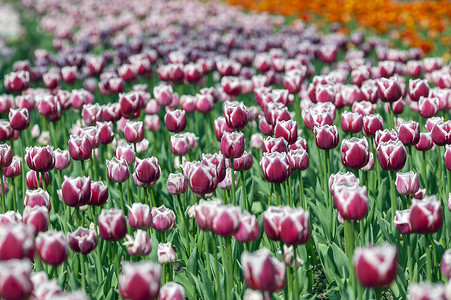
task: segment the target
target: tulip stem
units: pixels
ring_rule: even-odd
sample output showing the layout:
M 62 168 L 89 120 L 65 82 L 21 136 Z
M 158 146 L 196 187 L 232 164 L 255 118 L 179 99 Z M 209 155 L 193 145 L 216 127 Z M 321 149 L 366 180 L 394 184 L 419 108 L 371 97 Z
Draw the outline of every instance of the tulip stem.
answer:
M 395 118 L 393 110 L 393 105 L 394 104 L 390 103 L 390 117 L 391 121 L 392 129 L 396 129 L 395 126 Z
M 21 194 L 21 198 L 24 198 L 25 196 L 25 188 L 26 184 L 25 179 L 26 174 L 25 169 L 26 163 L 25 165 L 24 154 L 24 148 L 25 150 L 24 143 L 24 135 L 25 135 L 24 131 L 20 131 L 20 135 L 19 137 L 21 153 L 22 165 L 21 184 L 21 188 L 22 192 Z
M 227 247 L 228 267 L 229 271 L 226 278 L 227 282 L 227 292 L 229 293 L 229 297 L 225 298 L 228 299 L 232 299 L 231 294 L 234 287 L 233 286 L 233 276 L 234 278 L 233 269 L 232 250 L 232 249 L 231 245 L 232 241 L 231 237 L 225 237 L 226 247 Z
M 390 220 L 393 220 L 395 213 L 397 209 L 396 193 L 395 182 L 395 172 L 393 171 L 389 171 L 390 188 L 391 196 L 391 213 Z M 396 229 L 394 225 L 393 223 L 393 227 L 396 232 Z
M 17 212 L 17 207 L 16 196 L 16 192 L 15 177 L 12 177 L 11 179 L 13 195 L 13 207 L 15 212 Z
M 234 159 L 232 158 L 230 158 L 231 172 L 232 191 L 232 195 L 231 199 L 232 203 L 230 204 L 235 205 L 236 205 L 235 200 L 235 182 L 234 165 Z
M 270 189 L 268 201 L 268 207 L 271 206 L 271 201 L 273 190 L 273 185 L 274 184 L 270 183 Z
M 1 179 L 1 197 L 2 205 L 1 203 L 2 207 L 2 213 L 6 213 L 5 199 L 4 190 L 3 172 L 3 169 L 2 167 L 1 173 L 2 175 L 0 181 Z
M 297 245 L 293 245 L 294 258 L 293 275 L 294 286 L 293 291 L 293 299 L 297 299 L 297 298 L 299 295 L 299 285 L 298 287 L 299 282 L 297 277 L 298 273 L 297 271 L 298 269 L 297 256 L 297 252 L 298 248 Z
M 242 190 L 243 202 L 242 208 L 243 210 L 247 210 L 247 200 L 246 183 L 245 175 L 244 171 L 241 171 L 240 174 L 242 186 Z
M 293 204 L 291 198 L 291 182 L 290 177 L 288 177 L 285 187 L 286 187 L 288 199 L 288 204 L 289 206 L 293 206 Z
M 299 176 L 299 180 L 300 198 L 300 206 L 305 210 L 307 209 L 306 200 L 305 202 L 304 194 L 303 179 L 302 175 L 302 171 L 300 169 L 298 172 Z
M 410 170 L 413 171 L 414 171 L 413 164 L 413 152 L 412 150 L 413 146 L 408 146 L 409 154 L 409 158 Z
M 410 241 L 410 235 L 405 235 L 406 239 L 405 241 L 407 244 L 407 257 L 408 255 L 407 261 L 409 272 L 409 281 L 412 282 L 413 276 L 413 265 Z
M 120 197 L 120 203 L 121 209 L 124 213 L 126 212 L 123 199 L 123 183 L 119 183 Z
M 131 186 L 131 181 L 129 178 L 126 183 L 127 187 L 127 194 L 128 200 L 128 204 L 131 208 L 132 204 L 131 202 L 132 200 L 132 196 L 131 189 L 130 184 Z
M 353 290 L 355 290 L 356 286 L 354 280 L 353 262 L 354 240 L 353 224 L 352 221 L 348 220 L 344 220 L 344 225 L 345 247 L 345 252 L 349 260 L 349 283 Z
M 218 260 L 217 249 L 217 245 L 216 236 L 212 234 L 211 238 L 213 242 L 213 252 L 215 263 L 215 278 L 214 282 L 216 291 L 216 297 L 220 300 L 222 300 L 222 294 L 220 290 L 219 271 Z
M 425 234 L 426 242 L 426 277 L 429 282 L 432 282 L 432 249 L 431 251 L 433 241 L 431 239 L 429 234 L 427 234 L 426 236 Z
M 426 157 L 426 153 L 424 150 L 422 153 L 422 165 L 421 163 L 422 169 L 422 174 L 423 184 L 426 189 L 427 192 L 430 192 L 428 188 L 427 173 Z
M 186 252 L 188 257 L 189 257 L 190 249 L 190 239 L 188 230 L 189 230 L 188 224 L 186 218 L 186 212 L 182 209 L 181 200 L 181 196 L 179 195 L 177 195 L 177 206 L 179 207 L 180 213 L 181 213 L 184 225 L 185 240 L 186 246 Z
M 438 161 L 439 171 L 438 178 L 439 184 L 438 197 L 441 203 L 442 201 L 443 203 L 442 199 L 442 159 L 441 150 L 441 146 L 437 146 L 438 156 Z
M 80 262 L 81 278 L 81 282 L 82 290 L 86 292 L 86 287 L 85 272 L 84 259 L 84 255 L 80 253 Z

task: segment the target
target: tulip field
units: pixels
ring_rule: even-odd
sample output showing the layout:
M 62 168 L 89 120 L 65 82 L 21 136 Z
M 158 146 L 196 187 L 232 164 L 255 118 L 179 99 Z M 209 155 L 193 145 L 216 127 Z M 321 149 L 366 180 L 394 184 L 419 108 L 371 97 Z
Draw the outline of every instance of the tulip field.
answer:
M 451 300 L 451 171 L 451 66 L 446 36 L 435 21 L 426 25 L 444 35 L 430 43 L 415 35 L 420 46 L 394 43 L 393 37 L 374 35 L 362 28 L 343 32 L 333 23 L 321 29 L 300 13 L 298 19 L 256 10 L 280 12 L 265 1 L 244 0 L 244 8 L 220 2 L 146 0 L 23 0 L 0 3 L 0 117 L 0 298 L 5 300 L 34 299 L 226 300 L 373 299 Z M 357 20 L 375 28 L 377 24 L 359 16 Z M 436 15 L 447 16 L 448 7 Z M 319 9 L 312 4 L 311 11 L 318 13 Z M 427 15 L 434 14 L 432 3 Z M 389 26 L 397 26 L 390 18 Z

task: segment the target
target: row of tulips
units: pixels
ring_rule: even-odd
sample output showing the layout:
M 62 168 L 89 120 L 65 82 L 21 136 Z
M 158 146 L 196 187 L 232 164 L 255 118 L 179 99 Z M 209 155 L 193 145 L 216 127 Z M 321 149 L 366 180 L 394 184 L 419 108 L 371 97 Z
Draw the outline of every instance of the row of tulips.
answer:
M 441 58 L 423 58 L 420 50 L 389 49 L 381 39 L 369 38 L 367 50 L 347 50 L 347 45 L 363 43 L 339 34 L 323 35 L 304 24 L 282 25 L 278 16 L 248 14 L 219 3 L 144 1 L 66 2 L 24 0 L 22 4 L 40 16 L 40 27 L 53 35 L 54 49 L 35 49 L 34 61 L 18 61 L 4 79 L 6 93 L 0 96 L 0 165 L 2 169 L 0 231 L 0 296 L 6 299 L 73 299 L 224 299 L 297 299 L 326 293 L 330 298 L 349 299 L 391 298 L 449 299 L 451 287 L 443 283 L 451 274 L 449 218 L 451 182 L 451 121 L 447 121 L 451 105 L 451 71 Z

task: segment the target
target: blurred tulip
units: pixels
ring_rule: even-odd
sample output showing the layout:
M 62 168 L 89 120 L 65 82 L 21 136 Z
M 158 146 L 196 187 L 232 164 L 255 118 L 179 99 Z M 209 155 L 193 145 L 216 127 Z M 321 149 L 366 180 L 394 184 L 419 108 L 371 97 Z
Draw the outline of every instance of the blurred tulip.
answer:
M 130 143 L 137 143 L 143 140 L 144 138 L 144 133 L 143 122 L 129 121 L 125 126 L 124 131 L 125 139 Z
M 223 106 L 223 114 L 225 118 L 226 123 L 229 128 L 237 130 L 243 130 L 246 126 L 248 122 L 248 110 L 243 103 L 234 101 L 226 101 Z
M 160 264 L 164 264 L 175 263 L 177 260 L 177 256 L 170 242 L 166 243 L 160 243 L 158 246 L 157 257 L 158 255 L 158 261 Z
M 33 259 L 35 247 L 34 240 L 35 235 L 34 228 L 30 226 L 25 225 L 20 223 L 0 226 L 0 261 L 15 259 L 22 259 L 26 258 Z
M 167 208 L 163 205 L 159 207 L 153 207 L 151 212 L 152 218 L 152 227 L 156 230 L 162 232 L 166 231 L 170 229 L 174 226 L 175 222 L 175 215 L 173 211 Z
M 127 232 L 127 226 L 125 218 L 122 211 L 114 208 L 109 209 L 103 209 L 98 217 L 99 234 L 104 240 L 109 241 L 117 241 L 122 240 L 125 236 Z
M 22 131 L 28 128 L 30 122 L 30 118 L 28 109 L 24 108 L 19 108 L 17 109 L 11 109 L 9 112 L 9 119 L 11 127 L 16 130 L 21 131 Z
M 8 261 L 0 262 L 0 295 L 3 299 L 8 300 L 27 299 L 30 297 L 32 290 L 32 284 L 30 280 L 30 275 L 32 267 L 30 261 L 26 259 L 22 260 L 12 260 Z
M 150 208 L 148 205 L 139 203 L 133 203 L 132 207 L 127 206 L 129 210 L 128 221 L 131 228 L 138 229 L 148 229 L 152 227 L 152 216 Z
M 119 277 L 119 291 L 121 296 L 125 299 L 131 300 L 152 299 L 157 299 L 160 288 L 161 268 L 158 264 L 151 262 L 143 262 L 135 263 L 125 262 L 122 268 L 123 272 Z
M 398 132 L 398 136 L 401 141 L 404 145 L 405 146 L 411 146 L 415 145 L 419 142 L 420 136 L 420 130 L 419 125 L 417 122 L 413 121 L 409 121 L 403 123 L 399 125 L 397 130 Z
M 233 132 L 231 133 L 225 132 L 221 140 L 221 153 L 227 158 L 231 158 L 231 159 L 240 157 L 243 155 L 245 146 L 245 137 L 243 133 L 239 132 Z
M 106 186 L 102 181 L 91 181 L 91 197 L 88 204 L 90 205 L 97 206 L 101 206 L 107 203 L 109 193 L 108 188 L 107 184 Z
M 414 194 L 419 190 L 419 183 L 418 174 L 417 174 L 412 171 L 411 171 L 404 173 L 398 172 L 396 175 L 396 180 L 395 182 L 396 188 L 399 194 L 403 195 Z
M 78 227 L 74 232 L 68 234 L 68 241 L 70 246 L 73 251 L 79 253 L 84 254 L 88 254 L 96 249 L 97 245 L 97 236 L 96 232 L 93 228 L 87 229 L 82 227 Z
M 137 179 L 144 183 L 152 183 L 157 181 L 160 177 L 161 170 L 156 157 L 151 157 L 142 160 L 138 158 L 136 159 L 135 166 L 135 171 Z
M 35 207 L 26 206 L 23 213 L 23 220 L 26 225 L 32 226 L 35 230 L 36 233 L 40 232 L 44 232 L 47 231 L 49 224 L 49 217 L 47 208 L 44 206 L 33 206 Z
M 24 205 L 32 207 L 37 206 L 45 206 L 50 212 L 51 208 L 51 205 L 49 197 L 49 195 L 47 192 L 40 188 L 39 188 L 35 190 L 26 190 L 24 202 Z
M 11 146 L 10 146 L 7 144 L 0 144 L 0 167 L 2 168 L 6 168 L 10 166 L 13 160 L 13 155 Z
M 56 149 L 55 151 L 54 149 L 55 163 L 55 169 L 58 170 L 63 170 L 68 168 L 70 164 L 70 158 L 69 151 L 67 150 Z
M 138 229 L 134 234 L 134 240 L 130 235 L 126 235 L 126 237 L 127 241 L 122 244 L 127 247 L 127 251 L 129 255 L 134 256 L 145 256 L 149 254 L 151 252 L 152 248 L 150 239 L 146 231 Z
M 32 170 L 30 170 L 26 175 L 26 182 L 27 188 L 31 190 L 36 189 L 39 187 L 43 187 L 44 183 L 46 188 L 49 186 L 49 176 L 48 172 L 44 172 L 44 181 L 43 183 L 42 173 L 36 173 L 36 171 Z M 39 176 L 39 180 L 38 182 L 38 178 Z
M 41 260 L 45 263 L 54 266 L 60 265 L 66 261 L 69 253 L 68 248 L 68 244 L 63 232 L 59 231 L 50 231 L 46 232 L 41 232 L 37 235 L 36 240 L 36 245 L 37 251 Z
M 129 178 L 130 174 L 127 162 L 123 159 L 118 159 L 114 156 L 111 160 L 107 160 L 106 162 L 107 168 L 107 176 L 110 181 L 115 182 L 121 183 L 125 182 Z
M 159 299 L 162 300 L 184 300 L 185 298 L 185 293 L 184 288 L 181 284 L 174 282 L 169 282 L 164 285 L 161 288 L 159 292 Z
M 174 195 L 178 195 L 186 193 L 188 188 L 188 183 L 186 178 L 183 174 L 179 173 L 175 174 L 174 173 L 170 173 L 168 177 L 166 185 L 168 190 L 169 194 Z
M 395 215 L 393 223 L 395 224 L 396 228 L 400 234 L 411 234 L 412 232 L 412 227 L 410 221 L 410 215 L 411 209 L 406 209 L 408 210 L 399 210 L 395 212 Z
M 435 196 L 428 196 L 421 200 L 414 199 L 411 206 L 410 221 L 412 228 L 412 233 L 428 233 L 432 234 L 440 230 L 443 223 L 443 219 L 440 202 L 436 198 Z

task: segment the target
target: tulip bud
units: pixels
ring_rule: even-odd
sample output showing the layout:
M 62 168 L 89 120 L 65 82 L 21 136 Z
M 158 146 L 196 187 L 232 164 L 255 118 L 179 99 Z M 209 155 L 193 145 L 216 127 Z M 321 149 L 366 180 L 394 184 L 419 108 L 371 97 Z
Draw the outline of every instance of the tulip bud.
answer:
M 244 133 L 238 132 L 233 132 L 231 133 L 225 132 L 221 140 L 221 146 L 220 144 L 221 152 L 226 158 L 237 158 L 243 155 L 245 146 L 245 137 Z
M 253 149 L 258 149 L 262 148 L 263 143 L 263 139 L 262 135 L 258 133 L 253 133 L 250 140 L 250 147 Z
M 412 229 L 410 221 L 410 215 L 411 209 L 406 209 L 408 210 L 398 210 L 396 211 L 393 223 L 394 223 L 397 229 L 400 234 L 410 234 L 412 233 Z
M 403 195 L 414 194 L 419 190 L 419 183 L 418 174 L 417 174 L 412 171 L 411 171 L 404 173 L 400 173 L 400 172 L 396 174 L 396 180 L 395 182 L 396 188 L 399 194 Z
M 159 294 L 159 299 L 162 300 L 183 300 L 185 299 L 185 295 L 184 288 L 182 285 L 175 282 L 169 282 L 167 283 L 161 287 Z
M 418 142 L 420 138 L 420 130 L 419 125 L 417 122 L 413 121 L 407 121 L 409 122 L 405 122 L 398 126 L 398 136 L 401 141 L 405 146 L 409 146 L 416 145 Z
M 308 154 L 304 148 L 300 148 L 296 150 L 290 150 L 288 157 L 290 162 L 290 166 L 292 170 L 305 170 L 308 168 L 309 164 L 309 158 Z
M 173 263 L 177 261 L 177 256 L 175 252 L 172 247 L 172 245 L 169 241 L 168 243 L 160 243 L 158 246 L 158 250 L 157 254 L 158 258 L 158 262 L 161 264 L 166 264 Z
M 175 174 L 174 173 L 170 173 L 168 177 L 166 185 L 168 190 L 169 194 L 174 195 L 178 195 L 186 193 L 188 188 L 188 183 L 186 178 L 183 174 L 179 173 Z
M 129 144 L 128 144 L 124 141 L 118 145 L 116 149 L 116 155 L 117 159 L 121 160 L 122 159 L 126 161 L 129 165 L 133 163 L 135 160 L 135 153 L 133 147 L 133 145 Z
M 248 110 L 243 103 L 234 101 L 226 101 L 223 106 L 223 114 L 225 118 L 226 123 L 229 128 L 237 130 L 243 130 L 246 126 L 248 122 Z
M 181 132 L 185 130 L 186 126 L 186 119 L 185 112 L 186 111 L 177 109 L 175 110 L 168 110 L 165 115 L 164 120 L 167 130 L 171 132 Z
M 241 256 L 241 263 L 243 270 L 243 275 L 247 286 L 252 289 L 262 291 L 274 292 L 282 290 L 285 285 L 285 265 L 270 255 L 269 249 L 263 248 L 252 253 L 245 251 Z
M 378 145 L 377 150 L 377 158 L 382 169 L 389 171 L 397 171 L 401 170 L 404 166 L 407 158 L 407 154 L 405 148 L 400 141 L 389 141 L 387 142 L 383 142 Z
M 130 174 L 127 162 L 123 159 L 118 159 L 114 156 L 111 160 L 107 160 L 106 162 L 107 168 L 107 176 L 110 181 L 121 183 L 125 182 L 128 178 L 129 178 Z
M 228 206 L 217 206 L 212 222 L 212 228 L 213 232 L 221 236 L 229 236 L 235 234 L 238 230 L 240 226 L 240 222 L 239 221 L 241 213 L 239 208 L 237 207 L 226 205 Z
M 96 126 L 99 132 L 99 140 L 100 144 L 105 145 L 109 144 L 113 141 L 114 137 L 114 131 L 113 124 L 110 120 L 106 122 L 96 122 Z
M 171 136 L 170 140 L 171 144 L 171 151 L 174 155 L 183 156 L 187 154 L 189 152 L 190 148 L 188 137 L 186 134 L 176 134 Z
M 429 94 L 429 85 L 427 80 L 421 79 L 409 79 L 409 94 L 410 98 L 414 101 L 418 101 L 421 97 L 427 97 Z
M 141 142 L 144 138 L 144 133 L 143 122 L 129 121 L 125 126 L 124 131 L 125 139 L 130 143 L 136 143 Z
M 13 160 L 13 155 L 11 146 L 10 146 L 6 144 L 0 144 L 0 167 L 2 168 L 6 168 L 10 166 Z
M 55 159 L 53 151 L 53 147 L 51 146 L 39 147 L 36 146 L 32 147 L 28 147 L 25 149 L 26 153 L 25 156 L 25 160 L 29 168 L 38 172 L 47 172 L 53 169 L 55 163 Z
M 13 134 L 13 130 L 9 122 L 5 120 L 0 120 L 0 141 L 6 141 L 11 139 L 14 133 Z
M 416 149 L 420 151 L 427 151 L 431 149 L 434 145 L 431 135 L 429 132 L 423 133 L 425 132 L 421 132 L 419 136 L 419 139 L 418 143 L 414 146 L 415 148 Z
M 170 104 L 172 100 L 172 96 L 173 92 L 172 86 L 164 84 L 162 84 L 154 87 L 153 92 L 155 99 L 160 106 L 166 106 Z
M 0 226 L 0 261 L 15 259 L 21 259 L 28 258 L 33 259 L 34 255 L 34 235 L 35 233 L 33 227 L 25 225 L 21 223 L 15 224 Z
M 218 118 L 214 120 L 214 127 L 216 138 L 220 142 L 224 133 L 225 132 L 233 132 L 234 130 L 229 127 L 224 117 L 218 117 Z
M 77 136 L 71 135 L 69 140 L 68 143 L 69 153 L 72 159 L 75 160 L 88 160 L 91 158 L 92 154 L 92 146 L 90 141 L 87 136 L 83 135 L 81 136 Z
M 357 133 L 361 131 L 363 126 L 363 119 L 362 117 L 359 113 L 347 112 L 346 111 L 342 113 L 341 124 L 342 129 L 344 132 L 353 133 Z
M 286 140 L 280 137 L 279 138 L 267 137 L 267 138 L 263 140 L 263 144 L 262 151 L 264 153 L 283 152 L 287 152 L 287 144 L 288 144 Z
M 85 254 L 88 254 L 95 250 L 97 246 L 97 235 L 95 229 L 92 228 L 88 229 L 82 227 L 78 227 L 73 233 L 69 233 L 68 236 L 69 245 L 74 252 Z
M 394 102 L 398 100 L 402 97 L 402 93 L 400 85 L 397 77 L 392 77 L 387 79 L 383 78 L 379 79 L 376 83 L 378 87 L 378 92 L 380 99 L 384 102 Z
M 273 183 L 281 183 L 287 180 L 291 174 L 290 162 L 287 154 L 283 152 L 282 153 L 278 152 L 272 153 L 265 153 L 260 161 L 260 165 L 264 176 L 267 181 Z
M 451 121 L 439 121 L 433 127 L 431 131 L 431 135 L 432 139 L 436 145 L 441 146 L 451 144 Z
M 0 215 L 0 226 L 10 225 L 19 223 L 22 219 L 21 215 L 19 213 L 12 211 L 8 211 Z
M 39 256 L 44 263 L 49 264 L 53 266 L 57 266 L 61 264 L 67 260 L 68 254 L 68 244 L 65 237 L 63 232 L 57 231 L 50 231 L 46 232 L 40 232 L 36 238 L 36 246 Z
M 42 232 L 47 231 L 49 225 L 49 221 L 48 210 L 45 206 L 33 206 L 35 207 L 26 206 L 23 213 L 23 222 L 27 225 L 32 226 L 35 230 L 36 234 L 38 232 Z
M 49 195 L 47 192 L 40 188 L 39 188 L 35 190 L 26 190 L 24 202 L 24 205 L 32 207 L 37 206 L 45 206 L 50 212 L 51 208 L 51 205 L 49 197 Z
M 127 251 L 129 255 L 134 256 L 145 256 L 149 254 L 151 252 L 152 248 L 150 239 L 146 231 L 138 229 L 134 234 L 134 241 L 133 239 L 130 235 L 126 235 L 126 237 L 127 241 L 122 244 L 127 247 Z
M 70 158 L 69 151 L 67 150 L 56 149 L 55 151 L 54 149 L 55 161 L 55 169 L 58 170 L 63 170 L 69 167 L 70 163 Z
M 355 169 L 359 169 L 364 167 L 368 163 L 369 157 L 369 148 L 367 140 L 364 138 L 360 139 L 354 137 L 350 139 L 343 139 L 341 147 L 341 160 L 343 164 L 346 168 Z
M 407 296 L 409 300 L 442 300 L 447 299 L 445 296 L 445 286 L 441 283 L 436 283 L 422 282 L 420 283 L 411 283 L 408 288 Z
M 356 249 L 353 256 L 353 261 L 357 279 L 364 287 L 375 288 L 380 288 L 388 286 L 394 281 L 397 274 L 397 247 L 387 244 L 374 246 L 374 245 Z
M 17 109 L 11 109 L 9 113 L 9 119 L 11 127 L 15 130 L 22 131 L 29 127 L 30 119 L 28 109 L 24 108 L 19 108 Z
M 386 130 L 379 130 L 377 131 L 375 136 L 374 141 L 377 147 L 380 143 L 384 142 L 393 141 L 399 141 L 398 135 L 396 131 L 394 130 L 390 130 L 384 129 Z
M 326 125 L 322 126 L 318 126 L 314 128 L 315 141 L 318 148 L 325 150 L 329 150 L 334 148 L 338 145 L 339 137 L 338 131 L 335 125 L 329 126 L 331 125 Z
M 205 164 L 201 162 L 193 162 L 186 165 L 188 167 L 184 170 L 187 177 L 190 188 L 194 193 L 201 195 L 212 193 L 216 189 L 218 182 L 217 167 L 213 164 Z M 225 167 L 224 169 L 224 178 L 225 176 Z
M 341 183 L 335 186 L 334 195 L 334 204 L 337 209 L 345 220 L 355 220 L 353 221 L 361 220 L 367 215 L 368 211 L 368 200 L 367 191 L 365 186 L 361 187 L 353 184 L 350 185 Z
M 117 241 L 122 240 L 125 236 L 127 232 L 127 227 L 126 220 L 121 210 L 113 208 L 109 209 L 103 209 L 98 217 L 99 234 L 104 240 L 109 241 Z
M 153 183 L 157 181 L 160 177 L 161 170 L 156 157 L 150 157 L 152 158 L 147 158 L 142 160 L 138 158 L 136 159 L 135 166 L 135 173 L 138 180 L 144 183 Z
M 382 130 L 384 126 L 382 117 L 378 114 L 376 115 L 372 115 L 364 116 L 363 119 L 363 132 L 366 136 L 370 137 L 374 137 L 377 131 Z
M 439 110 L 439 102 L 437 98 L 435 97 L 420 97 L 419 102 L 419 112 L 422 117 L 426 118 L 430 118 L 436 116 Z
M 108 190 L 108 186 L 106 185 L 101 181 L 91 181 L 91 196 L 90 200 L 88 204 L 90 205 L 97 206 L 101 206 L 107 203 L 109 193 Z
M 245 212 L 241 214 L 239 222 L 240 222 L 239 228 L 237 232 L 233 235 L 236 240 L 242 243 L 247 243 L 251 242 L 255 240 L 259 237 L 260 233 L 260 229 L 257 220 L 256 216 L 252 215 L 247 211 L 245 211 Z
M 121 296 L 125 299 L 131 300 L 150 299 L 157 299 L 160 288 L 161 272 L 161 266 L 152 262 L 146 262 L 135 263 L 125 262 L 122 267 L 123 272 L 119 277 L 119 291 Z
M 88 204 L 91 198 L 91 177 L 66 177 L 62 185 L 62 193 L 63 201 L 69 206 L 73 207 L 77 207 L 82 206 Z
M 436 232 L 440 230 L 443 223 L 443 219 L 440 202 L 436 200 L 436 196 L 428 196 L 421 200 L 414 199 L 411 206 L 410 221 L 412 228 L 412 232 L 417 233 L 427 233 L 431 234 Z
M 236 159 L 234 159 L 234 170 L 237 171 L 244 171 L 249 170 L 252 168 L 253 162 L 253 157 L 251 152 L 247 153 L 249 152 L 244 151 L 242 156 Z
M 175 222 L 175 215 L 173 211 L 167 208 L 163 205 L 157 208 L 153 206 L 151 214 L 152 216 L 152 227 L 156 230 L 162 232 L 166 231 L 170 229 L 174 226 Z
M 151 213 L 150 208 L 148 205 L 139 203 L 133 203 L 132 207 L 127 206 L 130 212 L 128 216 L 128 221 L 131 228 L 138 229 L 148 229 L 152 227 L 152 217 Z
M 298 136 L 297 131 L 297 122 L 292 120 L 284 121 L 283 120 L 276 123 L 274 130 L 276 138 L 283 138 L 288 144 L 292 144 L 296 142 Z
M 30 279 L 30 275 L 32 267 L 30 261 L 26 259 L 22 260 L 12 260 L 8 261 L 0 262 L 0 296 L 6 300 L 27 299 L 30 297 L 32 290 L 32 283 Z
M 13 178 L 18 176 L 21 175 L 22 171 L 22 159 L 18 156 L 14 156 L 9 166 L 3 168 L 3 175 L 8 178 Z M 2 145 L 0 145 L 0 160 L 6 159 L 10 159 L 1 154 Z M 2 144 L 5 145 L 7 144 Z M 0 163 L 3 164 L 5 163 Z

